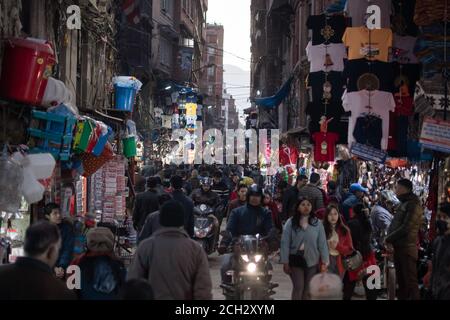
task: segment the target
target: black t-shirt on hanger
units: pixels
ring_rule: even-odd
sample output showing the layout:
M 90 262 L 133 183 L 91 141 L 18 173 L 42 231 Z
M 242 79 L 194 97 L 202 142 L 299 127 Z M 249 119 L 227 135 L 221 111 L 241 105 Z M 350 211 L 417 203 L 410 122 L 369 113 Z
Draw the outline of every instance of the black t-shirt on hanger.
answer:
M 386 62 L 377 61 L 369 61 L 365 59 L 357 59 L 353 60 L 347 60 L 345 64 L 343 75 L 344 81 L 347 85 L 347 91 L 350 92 L 360 91 L 358 87 L 358 81 L 360 77 L 368 73 L 374 74 L 378 79 L 380 87 L 378 91 L 394 92 L 395 89 L 394 84 L 394 70 L 391 64 Z
M 342 129 L 341 121 L 341 117 L 344 113 L 344 108 L 343 110 L 342 104 L 336 103 L 332 103 L 326 106 L 321 103 L 308 103 L 306 110 L 306 114 L 310 116 L 309 128 L 311 135 L 316 132 L 320 132 L 320 125 L 321 117 L 325 116 L 329 119 L 334 118 L 328 124 L 328 131 L 338 133 L 340 137 L 346 133 Z
M 308 84 L 312 89 L 312 98 L 314 103 L 321 103 L 323 98 L 324 89 L 323 88 L 326 80 L 330 82 L 332 87 L 331 94 L 331 102 L 341 102 L 344 90 L 344 86 L 345 82 L 341 72 L 334 71 L 328 72 L 328 76 L 326 76 L 326 73 L 322 71 L 319 72 L 314 72 L 309 74 L 309 79 Z
M 312 45 L 318 45 L 324 43 L 342 43 L 342 38 L 346 28 L 346 21 L 345 17 L 341 15 L 329 16 L 324 14 L 320 15 L 314 15 L 309 17 L 306 24 L 308 28 L 313 30 Z

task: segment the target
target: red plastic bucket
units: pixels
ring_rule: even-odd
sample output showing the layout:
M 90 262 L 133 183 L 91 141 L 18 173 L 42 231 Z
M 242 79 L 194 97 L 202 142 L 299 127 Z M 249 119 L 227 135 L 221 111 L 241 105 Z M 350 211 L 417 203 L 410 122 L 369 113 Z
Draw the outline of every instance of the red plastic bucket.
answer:
M 5 98 L 33 105 L 40 105 L 42 100 L 49 76 L 51 76 L 53 67 L 56 61 L 54 51 L 51 44 L 48 41 L 28 38 L 24 39 L 15 38 L 6 41 L 2 67 L 2 72 L 0 80 L 0 95 Z

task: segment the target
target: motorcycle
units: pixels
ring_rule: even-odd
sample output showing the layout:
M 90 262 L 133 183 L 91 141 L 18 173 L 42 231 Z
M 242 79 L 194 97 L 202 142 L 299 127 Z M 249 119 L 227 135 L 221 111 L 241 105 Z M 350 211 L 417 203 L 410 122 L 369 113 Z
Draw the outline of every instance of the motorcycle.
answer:
M 215 252 L 218 244 L 219 224 L 218 220 L 215 215 L 215 210 L 205 204 L 201 204 L 201 205 L 194 207 L 194 236 L 193 240 L 197 241 L 202 247 L 205 251 L 207 255 L 209 255 Z
M 274 288 L 278 287 L 278 284 L 272 283 L 272 277 L 273 269 L 269 261 L 268 256 L 263 247 L 264 239 L 258 235 L 254 236 L 250 235 L 245 235 L 238 238 L 234 246 L 231 269 L 226 274 L 231 277 L 231 283 L 222 283 L 221 287 L 226 300 L 272 300 L 271 296 L 275 293 Z

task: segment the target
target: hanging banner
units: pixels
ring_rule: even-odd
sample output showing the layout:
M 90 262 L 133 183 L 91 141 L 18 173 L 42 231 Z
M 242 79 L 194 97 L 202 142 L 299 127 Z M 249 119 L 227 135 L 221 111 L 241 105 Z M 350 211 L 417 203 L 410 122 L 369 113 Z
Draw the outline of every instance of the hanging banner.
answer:
M 382 164 L 384 164 L 387 158 L 387 153 L 382 150 L 358 143 L 353 143 L 351 149 L 351 154 L 360 158 L 367 161 L 373 161 Z
M 446 153 L 450 153 L 450 122 L 448 121 L 437 120 L 432 118 L 426 118 L 423 123 L 422 131 L 421 133 L 420 142 L 423 146 L 425 148 Z
M 192 65 L 192 60 L 194 52 L 194 48 L 185 47 L 181 47 L 180 50 L 179 54 L 180 60 L 180 68 L 183 82 L 188 81 L 189 81 L 191 77 Z

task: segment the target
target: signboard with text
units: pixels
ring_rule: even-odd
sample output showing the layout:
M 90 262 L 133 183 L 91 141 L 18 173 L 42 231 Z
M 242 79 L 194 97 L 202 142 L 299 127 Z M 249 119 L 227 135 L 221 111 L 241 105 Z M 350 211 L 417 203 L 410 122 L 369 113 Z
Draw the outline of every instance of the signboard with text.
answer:
M 446 153 L 450 153 L 450 122 L 430 118 L 426 118 L 424 121 L 421 134 L 420 141 L 424 148 L 425 148 Z

